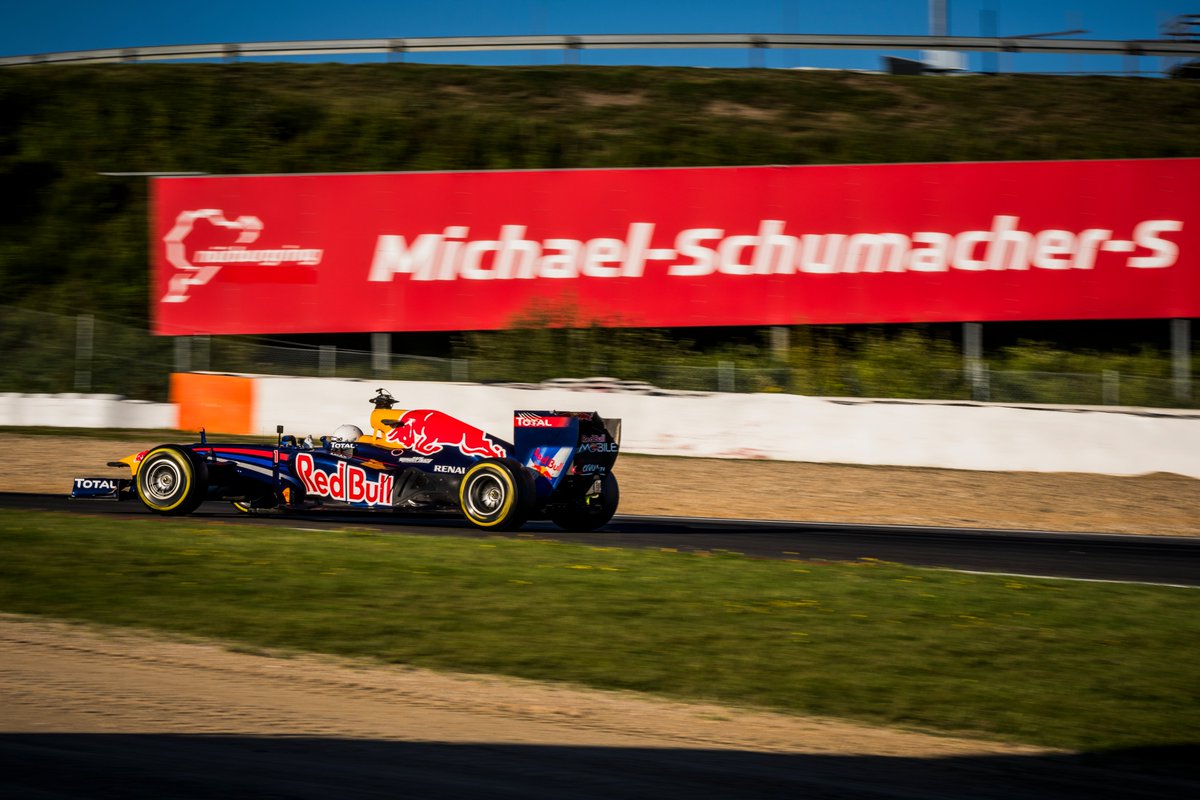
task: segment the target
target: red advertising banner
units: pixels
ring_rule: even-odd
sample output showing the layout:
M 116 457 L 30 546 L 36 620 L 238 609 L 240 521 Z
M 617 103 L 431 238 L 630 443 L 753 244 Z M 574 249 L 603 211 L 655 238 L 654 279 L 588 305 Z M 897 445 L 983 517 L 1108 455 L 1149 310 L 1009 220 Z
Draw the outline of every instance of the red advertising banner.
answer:
M 1135 160 L 724 168 L 354 174 L 161 178 L 153 181 L 152 312 L 157 334 L 210 334 L 499 329 L 527 321 L 540 312 L 572 310 L 577 323 L 630 327 L 1200 317 L 1200 159 Z

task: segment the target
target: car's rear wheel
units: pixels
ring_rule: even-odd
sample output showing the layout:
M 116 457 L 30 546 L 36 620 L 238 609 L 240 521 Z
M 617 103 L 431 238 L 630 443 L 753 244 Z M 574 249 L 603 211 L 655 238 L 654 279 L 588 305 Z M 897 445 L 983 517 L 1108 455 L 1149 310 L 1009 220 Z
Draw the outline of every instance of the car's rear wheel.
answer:
M 205 463 L 183 448 L 173 445 L 163 445 L 148 452 L 139 465 L 135 483 L 138 497 L 148 509 L 155 513 L 167 515 L 185 515 L 194 511 L 204 499 L 207 491 L 207 469 Z
M 619 502 L 619 485 L 614 475 L 608 472 L 601 480 L 600 494 L 552 513 L 550 519 L 557 526 L 567 531 L 586 532 L 596 530 L 609 522 L 615 513 Z
M 489 530 L 512 530 L 520 527 L 528 518 L 533 498 L 529 493 L 531 481 L 522 478 L 520 466 L 511 460 L 485 459 L 471 466 L 462 478 L 459 488 L 459 502 L 462 513 L 471 524 L 479 528 Z

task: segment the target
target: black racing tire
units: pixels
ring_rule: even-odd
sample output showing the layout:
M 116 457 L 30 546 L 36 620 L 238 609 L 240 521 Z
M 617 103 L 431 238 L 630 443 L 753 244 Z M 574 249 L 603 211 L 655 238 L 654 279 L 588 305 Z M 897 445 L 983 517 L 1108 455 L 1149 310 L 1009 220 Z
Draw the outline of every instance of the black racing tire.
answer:
M 135 484 L 137 496 L 150 511 L 158 514 L 175 516 L 190 514 L 203 502 L 207 493 L 207 464 L 184 448 L 174 445 L 162 445 L 149 451 L 139 464 Z
M 602 480 L 600 495 L 587 504 L 579 503 L 568 508 L 555 511 L 550 517 L 551 521 L 561 529 L 574 532 L 588 532 L 596 530 L 607 524 L 613 517 L 619 504 L 620 495 L 618 481 L 613 474 L 607 473 Z
M 515 460 L 505 458 L 504 462 L 510 466 L 517 478 L 519 495 L 522 503 L 521 516 L 521 526 L 535 514 L 537 499 L 537 489 L 535 473 Z
M 469 467 L 460 482 L 458 495 L 460 508 L 464 516 L 471 525 L 484 530 L 506 531 L 518 529 L 528 519 L 534 500 L 530 492 L 532 481 L 522 478 L 523 468 L 514 461 L 507 459 L 484 459 Z

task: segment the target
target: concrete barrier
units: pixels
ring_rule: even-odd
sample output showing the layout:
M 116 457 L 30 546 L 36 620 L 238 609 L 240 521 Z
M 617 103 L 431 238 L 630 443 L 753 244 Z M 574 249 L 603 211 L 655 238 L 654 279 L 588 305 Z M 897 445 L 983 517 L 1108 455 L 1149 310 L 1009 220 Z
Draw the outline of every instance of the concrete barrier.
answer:
M 1076 472 L 1119 475 L 1170 472 L 1200 478 L 1200 413 L 1192 411 L 999 405 L 995 404 L 816 398 L 777 394 L 716 394 L 700 396 L 659 396 L 419 382 L 393 382 L 266 377 L 255 379 L 254 433 L 271 433 L 279 423 L 292 433 L 321 435 L 346 422 L 365 428 L 375 387 L 385 387 L 398 399 L 397 409 L 437 408 L 499 435 L 510 436 L 513 409 L 586 410 L 624 419 L 622 448 L 625 452 L 705 457 L 767 459 L 850 464 L 911 466 L 993 471 Z
M 14 426 L 41 427 L 115 428 L 170 429 L 178 426 L 177 410 L 175 404 L 126 399 L 122 396 L 109 394 L 34 394 L 2 393 L 0 397 L 0 424 Z

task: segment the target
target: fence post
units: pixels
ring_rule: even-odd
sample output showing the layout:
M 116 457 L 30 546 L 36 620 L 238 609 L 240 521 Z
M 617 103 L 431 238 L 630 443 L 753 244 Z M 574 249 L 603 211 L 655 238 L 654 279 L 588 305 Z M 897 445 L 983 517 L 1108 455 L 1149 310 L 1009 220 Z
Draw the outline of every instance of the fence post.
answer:
M 391 352 L 390 354 L 391 334 L 384 332 L 373 332 L 371 336 L 372 348 L 372 369 L 377 377 L 385 376 L 390 370 Z
M 76 319 L 76 346 L 74 388 L 76 392 L 90 392 L 92 383 L 92 364 L 94 349 L 94 316 L 90 314 L 79 314 Z
M 964 379 L 971 388 L 971 399 L 977 401 L 986 400 L 989 393 L 985 384 L 986 379 L 983 374 L 982 349 L 982 324 L 977 322 L 964 322 L 963 327 L 963 363 Z
M 334 377 L 336 372 L 336 346 L 332 345 L 320 345 L 318 370 L 320 377 Z
M 1190 319 L 1171 319 L 1171 332 L 1174 390 L 1174 396 L 1176 400 L 1187 401 L 1191 400 L 1190 346 L 1191 342 Z
M 1112 370 L 1102 370 L 1102 401 L 1104 405 L 1120 405 L 1120 379 L 1119 372 Z
M 974 363 L 972 368 L 971 383 L 972 400 L 976 401 L 985 402 L 990 401 L 990 371 L 988 365 L 981 361 Z
M 735 366 L 733 362 L 721 361 L 717 365 L 718 379 L 718 391 L 731 393 L 735 391 Z

